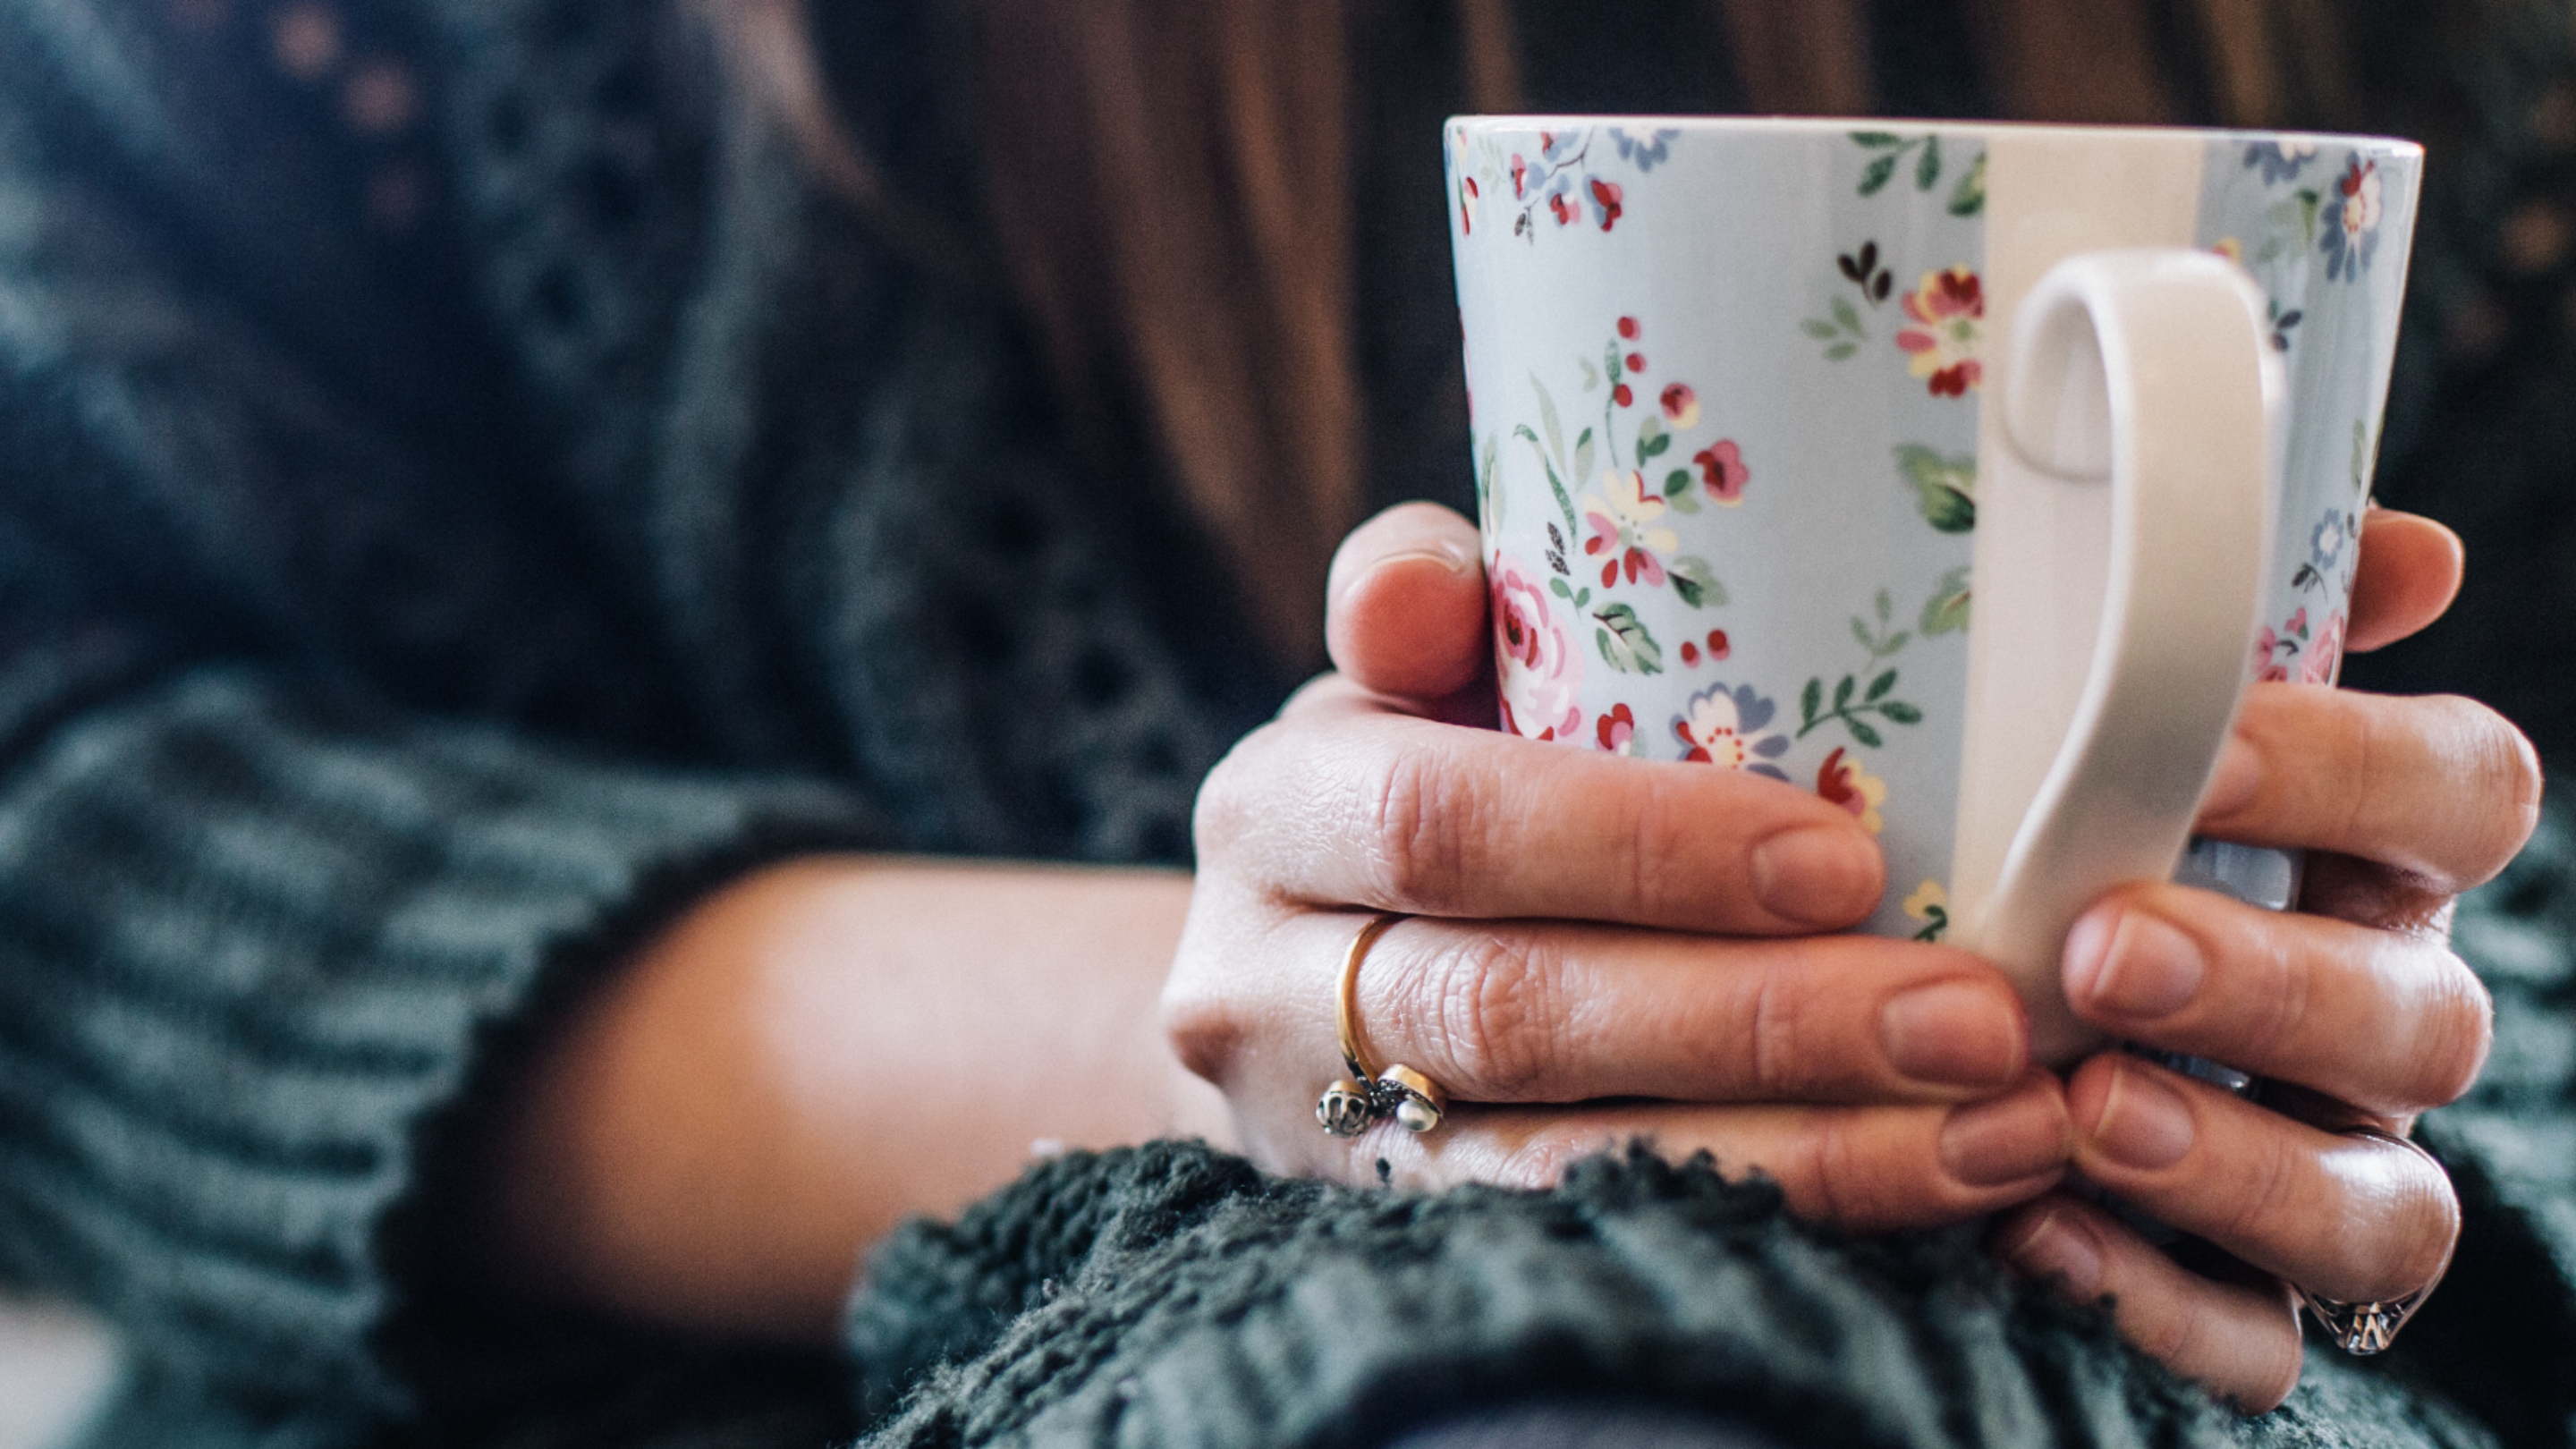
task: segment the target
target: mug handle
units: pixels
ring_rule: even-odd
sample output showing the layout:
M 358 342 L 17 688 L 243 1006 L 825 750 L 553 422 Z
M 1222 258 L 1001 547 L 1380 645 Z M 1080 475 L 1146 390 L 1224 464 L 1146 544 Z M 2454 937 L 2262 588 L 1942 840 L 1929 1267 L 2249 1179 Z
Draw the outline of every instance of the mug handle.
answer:
M 2283 368 L 2270 342 L 2261 298 L 2236 266 L 2213 254 L 2173 248 L 2083 252 L 2047 271 L 2019 306 L 2002 401 L 2006 440 L 2025 465 L 2075 488 L 2071 507 L 2106 515 L 2107 575 L 2092 577 L 2066 559 L 2037 560 L 2068 610 L 2101 609 L 2082 688 L 2053 760 L 2014 834 L 1972 945 L 2024 984 L 2038 1060 L 2064 1063 L 2099 1040 L 2067 1007 L 2060 978 L 2063 943 L 2075 919 L 2107 890 L 2130 881 L 2168 879 L 2184 849 L 2203 793 L 2245 692 L 2280 491 Z

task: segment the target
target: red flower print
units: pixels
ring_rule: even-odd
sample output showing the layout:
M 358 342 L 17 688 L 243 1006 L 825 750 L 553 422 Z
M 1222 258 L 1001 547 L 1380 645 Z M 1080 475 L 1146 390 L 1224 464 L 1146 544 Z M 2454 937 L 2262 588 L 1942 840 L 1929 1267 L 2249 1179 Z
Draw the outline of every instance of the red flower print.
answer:
M 1557 223 L 1561 226 L 1570 224 L 1579 213 L 1579 209 L 1566 192 L 1558 192 L 1549 196 L 1548 205 Z
M 1640 335 L 1640 327 L 1638 321 L 1632 316 L 1623 316 L 1617 319 L 1616 329 L 1621 339 L 1634 340 Z
M 1524 157 L 1516 153 L 1510 159 L 1510 167 L 1515 199 L 1524 199 L 1526 195 L 1526 188 L 1528 165 Z
M 1740 503 L 1749 475 L 1749 467 L 1742 461 L 1739 445 L 1732 440 L 1721 440 L 1693 455 L 1693 462 L 1698 465 L 1704 490 L 1717 502 L 1731 506 Z
M 1817 775 L 1815 788 L 1819 797 L 1856 817 L 1871 834 L 1878 834 L 1883 828 L 1884 822 L 1878 808 L 1886 799 L 1887 787 L 1884 781 L 1868 773 L 1859 760 L 1847 758 L 1844 748 L 1837 747 L 1824 761 Z
M 1963 265 L 1923 273 L 1916 289 L 1901 300 L 1901 308 L 1911 324 L 1897 332 L 1894 341 L 1908 356 L 1911 375 L 1925 380 L 1932 396 L 1961 397 L 1981 384 L 1980 346 L 1983 311 L 1982 284 L 1977 274 Z
M 1685 431 L 1695 426 L 1699 419 L 1699 407 L 1694 390 L 1686 384 L 1677 382 L 1668 385 L 1662 390 L 1659 400 L 1662 413 L 1669 425 L 1676 431 Z
M 1604 751 L 1622 755 L 1631 753 L 1635 730 L 1635 720 L 1630 706 L 1621 702 L 1596 720 L 1596 734 L 1599 746 Z
M 1612 228 L 1623 212 L 1621 201 L 1622 189 L 1618 184 L 1595 178 L 1588 181 L 1588 188 L 1595 203 L 1601 229 L 1606 232 Z
M 1623 382 L 1615 386 L 1612 393 L 1613 400 L 1619 407 L 1627 407 L 1633 405 L 1634 395 L 1630 386 Z

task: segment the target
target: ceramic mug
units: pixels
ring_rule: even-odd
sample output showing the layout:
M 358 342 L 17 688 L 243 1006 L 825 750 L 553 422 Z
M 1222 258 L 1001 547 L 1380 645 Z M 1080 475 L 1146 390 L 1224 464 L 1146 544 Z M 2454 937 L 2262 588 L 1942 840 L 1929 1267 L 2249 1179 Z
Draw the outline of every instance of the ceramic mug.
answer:
M 1980 950 L 2022 986 L 2042 1058 L 2059 1061 L 2092 1044 L 2058 987 L 2059 952 L 2073 918 L 2110 886 L 2176 870 L 2280 907 L 2295 893 L 2295 860 L 2276 852 L 2189 843 L 2189 825 L 2246 685 L 2257 677 L 2332 683 L 2393 351 L 2422 153 L 2411 143 L 2377 138 L 2157 129 L 1685 118 L 1482 117 L 1447 123 L 1447 180 L 1504 728 L 1562 745 L 1756 771 L 1817 792 L 1859 816 L 1885 848 L 1891 888 L 1867 929 Z

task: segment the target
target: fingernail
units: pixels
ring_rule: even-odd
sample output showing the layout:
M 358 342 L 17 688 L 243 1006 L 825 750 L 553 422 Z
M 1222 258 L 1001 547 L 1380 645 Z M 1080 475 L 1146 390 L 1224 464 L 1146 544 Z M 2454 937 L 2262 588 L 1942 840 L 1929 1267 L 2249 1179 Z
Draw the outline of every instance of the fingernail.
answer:
M 2261 783 L 2261 762 L 2259 754 L 2250 744 L 2231 734 L 2222 748 L 2200 806 L 2200 813 L 2205 816 L 2225 815 L 2243 807 L 2250 801 Z
M 2159 1018 L 2179 1010 L 2195 997 L 2205 975 L 2205 963 L 2197 940 L 2168 922 L 2143 910 L 2088 914 L 2069 935 L 2066 950 L 2068 987 L 2077 999 L 2103 1012 L 2130 1018 Z
M 2103 1271 L 2102 1255 L 2088 1234 L 2069 1223 L 2062 1213 L 2051 1211 L 2042 1216 L 2019 1241 L 2003 1248 L 2004 1259 L 2018 1272 L 2035 1279 L 2056 1279 L 2067 1293 L 2081 1300 L 2095 1296 Z
M 1335 601 L 1346 598 L 1358 590 L 1364 583 L 1393 568 L 1406 564 L 1430 562 L 1453 574 L 1465 575 L 1474 564 L 1474 557 L 1461 545 L 1445 539 L 1428 544 L 1385 555 L 1374 560 L 1365 567 L 1343 577 L 1333 591 Z
M 1845 926 L 1858 920 L 1875 907 L 1882 886 L 1879 856 L 1858 829 L 1808 825 L 1776 834 L 1758 844 L 1751 855 L 1751 878 L 1756 898 L 1770 911 L 1789 920 L 1823 926 Z
M 1971 1187 L 1994 1187 L 2025 1180 L 2065 1164 L 2068 1157 L 2068 1123 L 2060 1099 L 2053 1093 L 2026 1092 L 1954 1108 L 1943 1125 L 1937 1146 L 1942 1167 L 1956 1180 Z
M 1986 1087 L 2006 1085 L 2020 1076 L 2025 1066 L 2025 1045 L 2020 1017 L 2003 992 L 1958 980 L 1914 989 L 1892 998 L 1882 1010 L 1882 1046 L 1895 1069 L 1910 1079 L 1953 1086 Z
M 1454 573 L 1466 573 L 1471 562 L 1471 556 L 1463 546 L 1448 540 L 1441 540 L 1425 547 L 1411 549 L 1387 555 L 1372 566 L 1372 572 L 1401 562 L 1431 561 Z
M 2117 1163 L 2140 1171 L 2169 1168 L 2189 1152 L 2195 1137 L 2194 1115 L 2182 1096 L 2143 1065 L 2124 1062 L 2115 1068 L 2112 1083 L 2090 1135 L 2102 1152 Z

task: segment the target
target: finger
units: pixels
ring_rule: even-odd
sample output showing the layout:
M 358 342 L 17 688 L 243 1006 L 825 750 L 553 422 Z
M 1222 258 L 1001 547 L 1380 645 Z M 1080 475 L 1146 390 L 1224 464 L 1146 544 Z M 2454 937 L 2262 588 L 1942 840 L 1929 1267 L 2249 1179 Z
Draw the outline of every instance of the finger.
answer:
M 2405 638 L 2438 620 L 2455 598 L 2464 576 L 2464 546 L 2456 533 L 2429 518 L 2375 507 L 2364 516 L 2345 647 L 2349 652 L 2368 652 Z
M 2028 1277 L 2053 1281 L 2070 1300 L 2087 1304 L 2110 1300 L 2111 1316 L 2123 1337 L 2182 1377 L 2198 1382 L 2245 1413 L 2266 1413 L 2283 1401 L 2297 1382 L 2302 1356 L 2296 1301 L 2285 1285 L 2223 1282 L 2195 1274 L 2093 1205 L 2054 1193 L 1999 1220 L 1991 1239 L 2007 1264 Z
M 1398 1061 L 1431 1075 L 1456 1101 L 1566 1103 L 1624 1096 L 1702 1102 L 1954 1100 L 2001 1090 L 2022 1077 L 2030 1060 L 2025 1012 L 2011 984 L 1989 963 L 1954 949 L 1853 936 L 1739 940 L 1551 923 L 1471 923 L 1407 920 L 1379 936 L 1364 961 L 1356 998 L 1365 1054 L 1380 1068 Z M 1352 917 L 1312 914 L 1280 928 L 1281 955 L 1332 962 L 1351 939 Z M 1310 993 L 1319 1063 L 1331 1060 L 1332 992 L 1319 980 Z
M 1412 700 L 1443 699 L 1478 687 L 1490 662 L 1485 586 L 1476 527 L 1453 511 L 1430 503 L 1405 503 L 1382 512 L 1353 530 L 1336 552 L 1327 582 L 1327 645 L 1336 669 L 1371 691 Z
M 2357 1303 L 2395 1298 L 2435 1282 L 2448 1262 L 2459 1228 L 2460 1208 L 2446 1173 L 2425 1153 L 2397 1141 L 2322 1131 L 2210 1086 L 2120 1053 L 2105 1053 L 2082 1064 L 2067 1084 L 2069 1108 L 2077 1130 L 2076 1163 L 2084 1176 L 2156 1220 L 2203 1238 L 2244 1261 L 2323 1296 Z
M 1470 1181 L 1529 1187 L 1553 1186 L 1575 1162 L 1642 1143 L 1671 1161 L 1706 1152 L 1730 1180 L 1761 1176 L 1778 1186 L 1791 1213 L 1864 1232 L 1954 1223 L 2026 1200 L 2054 1186 L 2064 1175 L 2066 1126 L 2063 1103 L 2053 1078 L 2038 1074 L 2006 1096 L 1954 1107 L 1792 1107 L 1714 1108 L 1662 1103 L 1568 1111 L 1525 1108 L 1468 1108 L 1430 1134 L 1417 1136 L 1387 1122 L 1348 1142 L 1332 1171 L 1348 1180 L 1434 1188 Z
M 1409 718 L 1343 680 L 1326 679 L 1301 692 L 1275 725 L 1246 738 L 1203 787 L 1194 827 L 1201 857 L 1250 874 L 1281 900 L 1469 917 L 1567 917 L 1720 933 L 1774 933 L 1848 927 L 1876 907 L 1884 868 L 1875 844 L 1853 816 L 1805 791 L 1748 773 L 1680 762 L 1649 762 Z
M 2540 794 L 2539 758 L 2522 733 L 2487 706 L 2454 696 L 2398 697 L 2276 683 L 2252 686 L 2216 770 L 2198 821 L 2202 834 L 2248 844 L 2315 848 L 2359 857 L 2420 875 L 2430 890 L 2449 895 L 2490 878 L 2517 852 L 2537 823 Z
M 2094 905 L 2068 935 L 2062 964 L 2067 1000 L 2081 1018 L 2112 1035 L 2298 1084 L 2385 1116 L 2407 1115 L 2453 1101 L 2473 1084 L 2492 1040 L 2492 1000 L 2473 972 L 2432 934 L 2390 932 L 2323 917 L 2263 910 L 2210 891 L 2156 884 L 2127 888 Z

